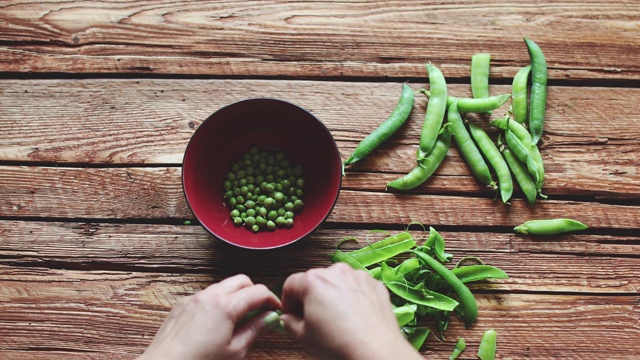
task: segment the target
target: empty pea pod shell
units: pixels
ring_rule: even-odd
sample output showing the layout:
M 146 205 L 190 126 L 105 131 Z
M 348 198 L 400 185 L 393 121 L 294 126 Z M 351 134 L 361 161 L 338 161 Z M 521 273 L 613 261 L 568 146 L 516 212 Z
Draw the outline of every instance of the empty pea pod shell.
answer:
M 485 332 L 482 337 L 478 352 L 478 357 L 482 360 L 494 360 L 496 351 L 497 343 L 497 333 L 494 329 L 490 329 Z
M 587 225 L 576 220 L 564 218 L 559 218 L 553 219 L 530 220 L 514 228 L 514 231 L 522 234 L 543 235 L 554 235 L 568 232 L 584 230 L 588 228 Z

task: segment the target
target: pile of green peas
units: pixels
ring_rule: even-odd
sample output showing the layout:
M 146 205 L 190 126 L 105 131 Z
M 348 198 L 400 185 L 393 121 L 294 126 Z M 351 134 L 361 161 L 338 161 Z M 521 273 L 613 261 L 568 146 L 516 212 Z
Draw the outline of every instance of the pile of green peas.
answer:
M 255 233 L 264 230 L 274 231 L 278 228 L 291 228 L 294 223 L 294 216 L 302 210 L 304 206 L 302 199 L 305 182 L 303 178 L 303 167 L 299 165 L 293 165 L 287 160 L 282 152 L 275 152 L 263 150 L 253 145 L 238 161 L 232 164 L 230 171 L 226 173 L 223 183 L 223 197 L 231 210 L 230 215 L 235 226 L 244 226 Z

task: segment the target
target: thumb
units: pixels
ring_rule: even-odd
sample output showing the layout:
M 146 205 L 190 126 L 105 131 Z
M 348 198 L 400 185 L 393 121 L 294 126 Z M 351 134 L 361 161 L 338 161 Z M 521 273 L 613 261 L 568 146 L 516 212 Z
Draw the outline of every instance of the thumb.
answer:
M 267 329 L 268 325 L 265 319 L 266 313 L 255 317 L 248 321 L 235 331 L 232 339 L 230 343 L 230 348 L 242 352 L 246 352 L 261 333 L 262 333 Z
M 301 337 L 304 331 L 304 323 L 303 319 L 297 317 L 297 316 L 290 314 L 283 314 L 279 316 L 283 323 L 285 330 L 290 334 L 297 338 Z

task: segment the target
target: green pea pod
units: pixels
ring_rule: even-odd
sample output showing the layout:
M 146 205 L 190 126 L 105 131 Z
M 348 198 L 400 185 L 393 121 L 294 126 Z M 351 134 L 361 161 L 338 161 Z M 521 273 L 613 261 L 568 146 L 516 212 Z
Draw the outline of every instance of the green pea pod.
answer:
M 403 84 L 403 88 L 401 96 L 395 108 L 388 118 L 360 142 L 352 154 L 344 163 L 345 166 L 357 162 L 369 154 L 381 144 L 393 135 L 407 120 L 413 107 L 414 99 L 415 95 L 413 90 L 407 84 Z
M 411 236 L 402 241 L 397 242 L 384 246 L 372 249 L 370 248 L 365 248 L 351 252 L 348 255 L 363 266 L 366 267 L 380 262 L 386 260 L 399 254 L 407 251 L 416 246 L 416 243 Z M 363 250 L 368 249 L 363 252 L 359 250 Z
M 464 351 L 466 347 L 466 343 L 464 338 L 460 337 L 462 338 L 459 338 L 456 344 L 455 348 L 449 358 L 449 360 L 453 360 L 457 359 L 460 354 Z
M 524 40 L 527 46 L 531 62 L 531 72 L 532 82 L 530 102 L 529 113 L 529 127 L 532 137 L 532 144 L 536 145 L 542 136 L 544 119 L 546 110 L 547 85 L 548 71 L 545 57 L 539 46 L 531 40 L 525 38 Z
M 498 183 L 503 203 L 506 203 L 511 197 L 513 193 L 513 180 L 507 164 L 497 147 L 486 132 L 481 128 L 469 121 L 469 132 L 480 150 L 493 168 L 498 178 Z
M 426 66 L 428 72 L 431 95 L 427 107 L 424 121 L 421 133 L 419 147 L 417 154 L 417 158 L 419 162 L 427 156 L 431 151 L 435 144 L 439 134 L 447 107 L 447 87 L 445 79 L 440 70 L 435 66 L 428 64 Z
M 458 148 L 465 161 L 478 180 L 482 183 L 495 189 L 498 188 L 497 187 L 491 177 L 490 171 L 480 152 L 474 143 L 469 134 L 457 109 L 457 103 L 454 102 L 448 110 L 448 123 L 452 126 L 450 128 Z
M 451 269 L 451 271 L 462 283 L 466 283 L 485 280 L 488 279 L 505 279 L 509 277 L 504 271 L 499 268 L 487 265 L 471 265 L 469 266 L 459 267 Z M 442 288 L 448 285 L 442 278 L 438 278 L 435 283 L 434 288 Z
M 531 155 L 531 151 L 532 145 L 522 143 L 515 135 L 514 133 L 509 130 L 505 131 L 505 139 L 508 147 L 518 159 L 526 165 L 527 169 L 530 174 L 532 178 L 536 183 L 536 189 L 538 189 L 538 185 L 541 181 L 541 171 L 538 166 L 538 165 Z
M 555 235 L 568 232 L 584 230 L 589 227 L 585 224 L 572 219 L 562 218 L 558 218 L 555 219 L 530 220 L 514 228 L 514 231 L 522 234 L 543 235 Z
M 362 254 L 377 250 L 394 244 L 400 242 L 410 239 L 413 239 L 412 235 L 408 232 L 405 231 L 376 242 L 371 243 L 364 247 L 354 251 L 350 252 L 350 255 L 358 254 Z M 348 240 L 353 240 L 352 238 L 348 238 Z
M 451 298 L 436 292 L 426 289 L 423 284 L 412 284 L 408 282 L 402 277 L 395 274 L 393 270 L 385 263 L 381 263 L 381 275 L 382 281 L 392 293 L 412 303 L 419 305 L 423 305 L 441 310 L 452 311 L 459 303 Z
M 359 262 L 355 259 L 349 255 L 339 250 L 336 250 L 331 260 L 335 263 L 336 262 L 343 262 L 349 265 L 354 269 L 359 270 L 363 270 L 367 271 L 367 269 Z
M 410 329 L 403 328 L 403 332 L 414 349 L 418 351 L 420 350 L 427 338 L 430 331 L 427 327 L 415 327 Z
M 417 305 L 413 304 L 406 304 L 399 307 L 394 307 L 393 311 L 399 326 L 401 327 L 408 324 L 415 319 L 415 314 L 417 309 Z
M 394 272 L 398 275 L 405 276 L 412 272 L 420 267 L 419 261 L 415 258 L 409 258 L 404 261 L 399 265 L 393 268 Z M 378 266 L 371 269 L 370 272 L 373 277 L 381 281 L 381 268 L 382 267 Z
M 429 227 L 429 236 L 425 242 L 425 246 L 429 247 L 432 251 L 434 255 L 442 262 L 447 262 L 454 256 L 445 252 L 445 243 L 443 238 L 433 227 Z
M 527 114 L 527 94 L 528 88 L 527 88 L 529 73 L 530 75 L 531 65 L 527 65 L 519 70 L 515 76 L 512 83 L 512 108 L 514 119 L 517 122 L 521 124 L 526 122 Z
M 452 96 L 448 96 L 447 101 L 447 107 L 450 107 L 456 100 L 458 104 L 458 111 L 462 113 L 482 113 L 494 110 L 502 106 L 511 96 L 510 94 L 503 94 L 501 95 L 490 96 L 485 98 L 461 98 Z M 428 97 L 432 96 L 430 92 L 425 90 L 420 90 Z
M 494 360 L 496 351 L 497 343 L 497 333 L 494 329 L 490 329 L 485 332 L 482 337 L 478 352 L 478 357 L 482 360 Z
M 526 146 L 532 143 L 532 137 L 528 130 L 521 124 L 516 121 L 510 121 L 509 115 L 507 116 L 493 121 L 489 124 L 506 131 L 509 130 L 519 139 L 523 146 L 528 148 L 529 153 L 536 165 L 537 169 L 537 174 L 538 181 L 536 181 L 536 187 L 540 196 L 546 198 L 541 192 L 544 181 L 545 172 L 544 171 L 544 166 L 541 154 L 537 146 Z
M 524 194 L 529 204 L 533 204 L 535 202 L 537 195 L 537 191 L 536 186 L 529 173 L 525 165 L 514 155 L 511 152 L 508 148 L 504 147 L 501 150 L 503 156 L 516 180 Z
M 433 269 L 441 278 L 447 282 L 452 289 L 458 296 L 462 310 L 462 319 L 466 327 L 471 326 L 476 321 L 478 314 L 477 304 L 473 295 L 466 285 L 459 280 L 450 270 L 433 258 L 423 252 L 413 250 L 412 252 L 421 260 Z
M 489 82 L 490 60 L 490 54 L 486 53 L 473 54 L 471 61 L 471 83 L 472 93 L 474 98 L 483 98 L 489 96 Z
M 402 177 L 390 182 L 386 186 L 389 188 L 399 190 L 410 190 L 422 184 L 435 172 L 442 162 L 446 155 L 450 147 L 451 139 L 447 124 L 441 129 L 436 142 L 431 152 L 425 157 L 418 160 L 418 165 L 411 171 Z

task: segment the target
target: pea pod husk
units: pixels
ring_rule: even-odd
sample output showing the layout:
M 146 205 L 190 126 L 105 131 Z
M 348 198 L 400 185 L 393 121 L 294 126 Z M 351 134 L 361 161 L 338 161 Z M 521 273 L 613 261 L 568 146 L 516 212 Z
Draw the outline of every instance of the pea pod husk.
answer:
M 471 265 L 451 269 L 451 271 L 462 283 L 466 283 L 485 280 L 488 279 L 507 279 L 508 275 L 501 269 L 488 265 Z M 447 283 L 441 278 L 437 278 L 434 285 L 435 288 L 441 288 L 447 286 Z
M 427 337 L 430 332 L 429 328 L 423 327 L 403 327 L 402 329 L 403 333 L 409 342 L 415 350 L 420 350 L 420 349 L 426 340 Z
M 425 262 L 429 266 L 444 280 L 450 285 L 453 290 L 458 296 L 462 310 L 462 319 L 466 327 L 471 326 L 476 321 L 478 314 L 477 304 L 473 295 L 466 285 L 459 280 L 450 270 L 433 258 L 423 252 L 413 250 L 412 252 L 421 260 Z
M 415 318 L 415 314 L 417 309 L 417 305 L 408 303 L 402 306 L 394 307 L 393 311 L 399 326 L 401 327 L 406 325 L 412 322 Z
M 457 359 L 460 354 L 464 351 L 466 347 L 466 343 L 464 338 L 460 337 L 462 338 L 459 338 L 453 351 L 449 358 L 449 360 L 453 360 Z
M 356 148 L 353 153 L 344 163 L 345 166 L 357 162 L 372 152 L 376 148 L 394 134 L 407 120 L 413 107 L 415 95 L 413 90 L 405 83 L 399 100 L 395 108 L 387 119 L 361 141 Z
M 480 345 L 479 344 L 478 357 L 482 360 L 494 360 L 496 351 L 497 343 L 497 332 L 493 329 L 489 329 L 483 334 Z
M 375 264 L 388 259 L 406 251 L 416 246 L 416 242 L 409 232 L 404 232 L 397 235 L 393 236 L 364 248 L 347 253 L 350 257 L 365 267 Z
M 412 284 L 402 277 L 397 276 L 387 264 L 381 262 L 381 277 L 383 282 L 391 292 L 395 294 L 401 298 L 413 303 L 430 307 L 440 310 L 451 311 L 457 307 L 459 303 L 455 300 L 449 297 L 433 291 L 426 289 L 423 284 Z
M 445 243 L 443 238 L 433 227 L 429 227 L 429 236 L 425 242 L 425 246 L 430 248 L 434 255 L 442 262 L 447 262 L 454 256 L 445 252 Z
M 565 218 L 559 218 L 555 219 L 529 220 L 515 227 L 514 231 L 522 234 L 543 235 L 555 235 L 570 232 L 584 230 L 589 227 L 585 224 L 576 220 Z

